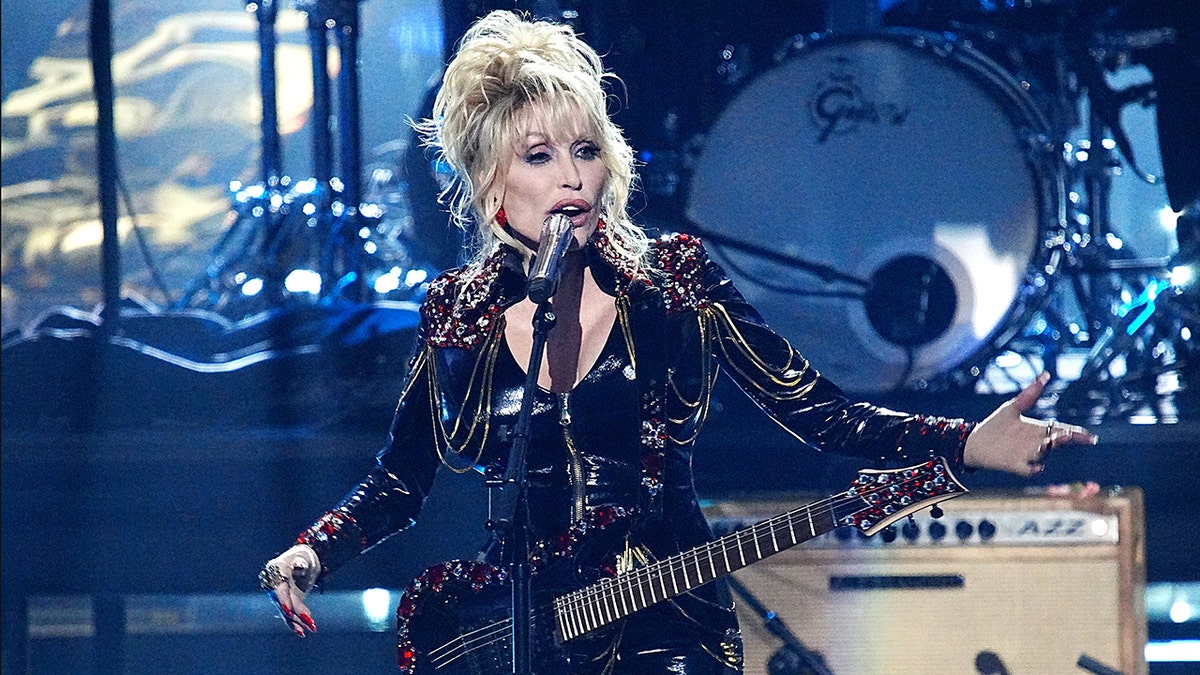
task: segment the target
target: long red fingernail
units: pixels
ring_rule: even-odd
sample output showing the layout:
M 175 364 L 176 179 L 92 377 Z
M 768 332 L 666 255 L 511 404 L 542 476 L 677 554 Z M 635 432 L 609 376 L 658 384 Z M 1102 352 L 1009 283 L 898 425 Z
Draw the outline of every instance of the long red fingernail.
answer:
M 315 632 L 317 631 L 317 629 L 314 621 L 310 615 L 306 613 L 302 613 L 304 614 L 300 614 L 300 618 L 310 631 Z

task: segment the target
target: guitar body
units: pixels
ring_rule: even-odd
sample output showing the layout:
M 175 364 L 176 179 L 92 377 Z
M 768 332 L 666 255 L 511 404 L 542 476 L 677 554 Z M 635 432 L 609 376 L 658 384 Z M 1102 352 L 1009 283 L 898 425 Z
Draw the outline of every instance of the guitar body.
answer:
M 512 587 L 505 570 L 481 563 L 462 561 L 451 561 L 430 567 L 406 590 L 398 609 L 399 629 L 399 665 L 403 673 L 435 672 L 459 675 L 511 672 L 511 622 L 507 622 L 511 610 Z M 533 644 L 542 645 L 555 642 L 535 630 Z M 467 649 L 476 638 L 480 641 L 475 649 Z M 495 637 L 498 632 L 504 639 L 485 639 Z
M 402 673 L 435 673 L 451 675 L 480 675 L 512 672 L 512 585 L 507 569 L 480 562 L 454 560 L 429 567 L 405 589 L 397 610 L 398 642 L 398 662 Z M 555 674 L 569 672 L 568 652 L 555 629 L 553 599 L 586 587 L 615 572 L 615 553 L 623 545 L 626 528 L 609 526 L 628 522 L 629 512 L 619 507 L 606 507 L 590 512 L 588 519 L 576 525 L 550 543 L 540 544 L 531 558 L 531 605 L 534 609 L 531 630 L 532 664 L 537 673 Z

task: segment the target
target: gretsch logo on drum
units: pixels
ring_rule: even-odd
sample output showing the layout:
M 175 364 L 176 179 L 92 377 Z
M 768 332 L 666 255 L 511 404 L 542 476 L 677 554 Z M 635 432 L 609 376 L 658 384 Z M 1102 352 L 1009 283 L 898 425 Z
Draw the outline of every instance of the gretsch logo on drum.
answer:
M 835 70 L 825 79 L 818 82 L 814 96 L 809 100 L 809 112 L 819 131 L 818 141 L 823 143 L 833 134 L 841 135 L 854 132 L 865 124 L 902 126 L 909 113 L 909 108 L 896 103 L 871 101 L 864 95 L 854 74 L 844 70 L 849 64 L 848 58 L 835 59 Z

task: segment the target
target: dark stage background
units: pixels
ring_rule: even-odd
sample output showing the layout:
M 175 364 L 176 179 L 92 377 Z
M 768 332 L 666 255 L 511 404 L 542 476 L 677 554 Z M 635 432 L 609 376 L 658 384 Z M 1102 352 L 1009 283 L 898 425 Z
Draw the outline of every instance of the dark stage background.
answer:
M 361 4 L 358 68 L 331 59 L 334 78 L 355 75 L 361 87 L 362 193 L 365 236 L 347 245 L 328 211 L 336 191 L 304 184 L 316 171 L 314 93 L 304 15 L 286 5 L 276 21 L 281 184 L 263 190 L 259 44 L 254 13 L 238 2 L 113 2 L 116 123 L 122 190 L 120 233 L 122 310 L 117 328 L 103 325 L 95 111 L 88 57 L 88 5 L 5 0 L 3 7 L 3 444 L 3 673 L 395 673 L 394 593 L 431 562 L 472 555 L 484 536 L 480 478 L 441 475 L 421 523 L 341 570 L 311 603 L 322 632 L 301 641 L 287 632 L 257 588 L 256 572 L 366 471 L 385 435 L 413 338 L 414 310 L 430 274 L 457 261 L 459 240 L 435 202 L 440 174 L 415 147 L 403 119 L 423 115 L 446 50 L 473 15 L 502 3 L 377 0 Z M 1150 641 L 1190 640 L 1193 662 L 1154 660 L 1151 674 L 1193 672 L 1200 649 L 1200 548 L 1191 526 L 1200 512 L 1200 407 L 1192 332 L 1198 329 L 1195 289 L 1181 276 L 1194 261 L 1179 219 L 1199 153 L 1161 141 L 1163 63 L 1194 64 L 1197 17 L 1166 2 L 893 2 L 870 12 L 868 2 L 522 2 L 518 7 L 571 18 L 626 82 L 617 116 L 643 161 L 639 218 L 654 229 L 700 231 L 746 293 L 824 371 L 859 396 L 897 409 L 981 418 L 1045 368 L 1057 377 L 1033 415 L 1087 424 L 1102 438 L 1097 448 L 1064 450 L 1033 484 L 983 472 L 966 477 L 973 490 L 1022 490 L 1087 480 L 1143 489 Z M 707 500 L 842 490 L 858 466 L 799 447 L 723 381 L 697 452 L 697 487 Z M 958 310 L 934 336 L 913 335 L 907 295 L 880 296 L 883 316 L 803 268 L 805 262 L 903 289 L 914 264 L 942 270 Z M 827 146 L 787 125 L 822 123 L 809 103 L 835 83 L 851 83 L 858 113 L 825 126 Z M 327 261 L 353 247 L 355 284 Z M 890 88 L 872 90 L 875 66 L 891 76 Z M 1166 131 L 1180 139 L 1190 123 L 1171 116 Z M 784 264 L 738 244 L 770 249 L 793 259 Z M 888 109 L 908 118 L 885 130 Z M 299 269 L 297 285 L 270 284 Z

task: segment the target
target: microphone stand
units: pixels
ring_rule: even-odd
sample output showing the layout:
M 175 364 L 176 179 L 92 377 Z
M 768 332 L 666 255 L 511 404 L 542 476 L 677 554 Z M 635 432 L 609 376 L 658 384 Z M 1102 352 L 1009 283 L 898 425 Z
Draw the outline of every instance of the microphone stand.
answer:
M 773 611 L 768 610 L 756 596 L 751 593 L 742 583 L 732 576 L 727 576 L 726 580 L 733 590 L 742 597 L 750 608 L 764 620 L 762 624 L 785 644 L 780 651 L 786 650 L 794 654 L 808 671 L 815 675 L 832 675 L 832 671 L 827 667 L 823 658 L 820 654 L 808 649 Z
M 512 660 L 513 674 L 526 675 L 532 672 L 531 614 L 531 571 L 529 563 L 530 531 L 528 504 L 526 461 L 529 446 L 532 408 L 545 347 L 550 330 L 554 327 L 556 320 L 551 300 L 547 299 L 539 303 L 533 319 L 533 339 L 523 396 L 514 430 L 510 433 L 511 443 L 508 465 L 500 489 L 498 515 L 494 522 L 498 539 L 502 542 L 504 555 L 509 559 L 512 588 L 513 654 Z

